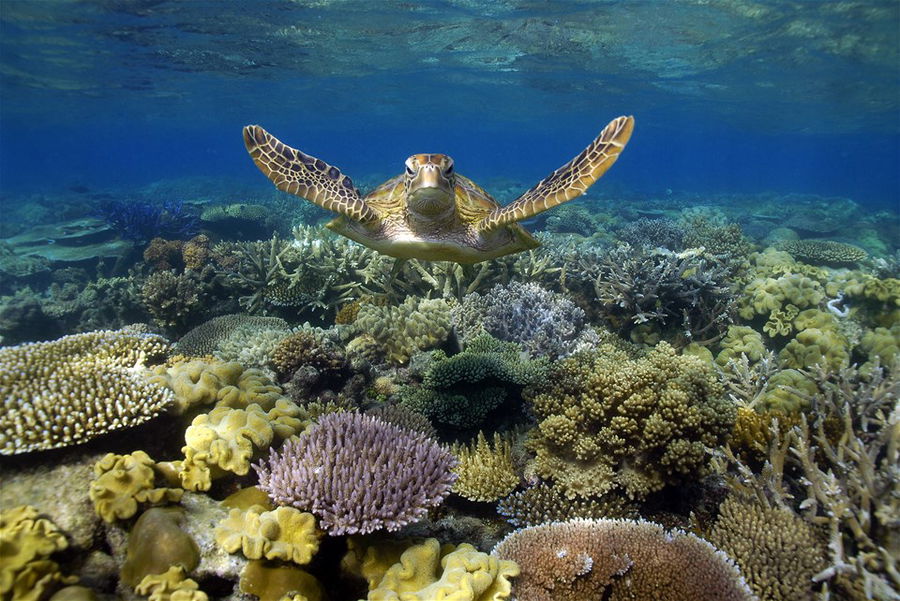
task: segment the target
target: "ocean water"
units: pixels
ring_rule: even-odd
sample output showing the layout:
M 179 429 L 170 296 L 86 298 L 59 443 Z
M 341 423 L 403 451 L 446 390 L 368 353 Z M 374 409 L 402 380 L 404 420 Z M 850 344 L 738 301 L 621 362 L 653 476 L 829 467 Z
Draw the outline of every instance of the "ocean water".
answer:
M 576 0 L 570 1 L 142 0 L 0 0 L 0 510 L 3 514 L 0 562 L 0 600 L 142 599 L 121 567 L 157 575 L 176 559 L 125 549 L 148 505 L 178 505 L 179 493 L 137 493 L 138 488 L 184 490 L 182 525 L 199 546 L 199 560 L 178 560 L 210 599 L 276 598 L 301 588 L 311 601 L 387 597 L 347 558 L 370 547 L 386 554 L 384 569 L 399 559 L 398 541 L 431 538 L 488 552 L 514 528 L 576 517 L 645 520 L 707 538 L 730 557 L 725 588 L 736 599 L 898 599 L 896 511 L 900 329 L 900 3 L 895 0 Z M 257 402 L 272 424 L 275 394 L 299 423 L 281 430 L 311 447 L 317 420 L 339 408 L 349 413 L 402 408 L 404 433 L 426 422 L 425 442 L 464 461 L 481 431 L 509 461 L 480 479 L 457 468 L 461 485 L 434 493 L 428 516 L 382 516 L 362 525 L 266 489 L 274 503 L 312 512 L 323 535 L 306 570 L 316 579 L 281 588 L 251 571 L 308 564 L 272 553 L 266 566 L 222 542 L 223 498 L 258 484 L 279 436 L 251 444 L 206 414 L 239 405 L 192 399 L 175 382 L 192 368 L 225 385 L 229 373 L 249 373 L 239 406 Z M 439 152 L 504 205 L 576 156 L 617 116 L 634 116 L 634 133 L 616 163 L 583 197 L 522 222 L 543 246 L 470 266 L 428 260 L 399 262 L 325 231 L 327 212 L 272 187 L 247 154 L 240 131 L 257 123 L 286 144 L 337 167 L 364 193 L 403 171 L 407 156 Z M 602 370 L 640 371 L 641 361 L 691 373 L 692 410 L 731 419 L 678 434 L 709 454 L 675 461 L 664 449 L 643 446 L 663 413 L 635 417 L 636 438 L 615 449 L 601 435 L 624 410 L 587 383 Z M 586 409 L 572 427 L 589 455 L 614 456 L 608 483 L 565 449 L 549 432 L 563 415 L 545 399 L 570 393 L 584 385 L 609 406 L 601 419 Z M 794 527 L 774 551 L 726 514 L 726 496 L 755 516 L 747 491 L 752 487 Z M 522 551 L 512 591 L 492 599 L 574 599 L 535 594 L 536 572 L 572 569 Z M 55 524 L 67 539 L 16 565 L 31 549 L 24 503 Z M 766 480 L 767 451 L 779 423 L 790 448 L 784 487 Z M 101 479 L 102 468 L 139 449 L 153 456 L 119 488 Z M 204 435 L 234 446 L 238 459 L 191 459 Z M 572 546 L 591 558 L 577 578 L 594 578 L 603 555 L 581 537 L 541 544 Z M 376 446 L 346 433 L 362 426 L 345 424 L 334 462 Z M 447 465 L 408 450 L 386 473 Z M 639 385 L 652 406 L 662 406 L 674 374 Z M 856 460 L 842 463 L 824 451 L 801 462 L 802 445 L 837 445 Z M 781 593 L 760 575 L 754 556 L 776 567 Z M 563 387 L 571 355 L 591 368 Z M 837 497 L 798 484 L 824 482 L 836 472 Z M 80 597 L 51 596 L 75 581 L 94 592 Z M 844 549 L 837 557 L 822 545 L 828 535 L 841 537 Z M 597 599 L 615 598 L 620 585 L 596 584 Z M 480 376 L 457 375 L 464 361 L 481 364 Z M 479 341 L 478 328 L 515 348 Z M 754 486 L 739 483 L 736 473 L 756 473 Z M 862 536 L 849 513 L 866 514 Z M 710 589 L 684 599 L 724 598 Z M 801 562 L 785 549 L 812 548 Z M 854 510 L 837 518 L 838 496 Z M 386 471 L 370 464 L 358 481 Z M 420 491 L 402 488 L 400 506 Z M 675 568 L 654 578 L 682 578 Z M 341 469 L 324 461 L 327 478 Z

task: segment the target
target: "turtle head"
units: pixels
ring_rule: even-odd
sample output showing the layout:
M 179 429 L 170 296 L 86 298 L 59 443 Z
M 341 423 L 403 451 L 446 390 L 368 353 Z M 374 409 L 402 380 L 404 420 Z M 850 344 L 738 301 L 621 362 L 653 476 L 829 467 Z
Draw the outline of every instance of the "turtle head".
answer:
M 405 184 L 407 204 L 410 211 L 424 216 L 433 217 L 441 215 L 455 207 L 455 178 L 452 158 L 442 154 L 416 154 L 408 158 L 405 163 Z

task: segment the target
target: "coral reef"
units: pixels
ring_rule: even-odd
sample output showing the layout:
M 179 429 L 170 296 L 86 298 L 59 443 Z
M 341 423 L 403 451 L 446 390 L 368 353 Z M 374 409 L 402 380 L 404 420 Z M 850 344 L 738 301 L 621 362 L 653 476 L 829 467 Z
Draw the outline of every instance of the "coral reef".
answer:
M 551 358 L 566 356 L 597 342 L 597 334 L 587 327 L 585 313 L 570 300 L 560 294 L 551 292 L 534 283 L 514 283 L 498 285 L 483 295 L 476 292 L 467 295 L 451 309 L 452 324 L 464 344 L 483 332 L 503 341 L 518 343 L 534 357 L 544 356 Z
M 655 599 L 661 601 L 707 600 L 712 601 L 754 601 L 754 597 L 735 565 L 709 543 L 694 535 L 676 530 L 668 533 L 661 525 L 641 520 L 590 520 L 577 519 L 565 522 L 552 522 L 515 531 L 496 545 L 491 554 L 501 559 L 516 561 L 522 573 L 513 581 L 513 593 L 516 598 L 532 601 L 583 601 L 587 599 L 606 599 L 613 601 L 631 599 Z
M 266 460 L 254 466 L 259 476 L 260 486 L 276 502 L 312 512 L 320 519 L 320 526 L 332 535 L 366 533 L 381 529 L 393 531 L 424 516 L 429 508 L 439 504 L 446 497 L 455 478 L 451 471 L 456 462 L 450 454 L 424 435 L 405 430 L 372 417 L 351 413 L 333 413 L 320 418 L 317 424 L 298 437 L 288 440 L 279 451 L 272 452 Z
M 485 333 L 471 340 L 463 352 L 449 357 L 441 351 L 435 351 L 430 354 L 424 368 L 424 376 L 421 387 L 407 386 L 400 390 L 401 404 L 428 417 L 432 422 L 453 428 L 467 429 L 476 427 L 482 423 L 501 406 L 518 398 L 524 387 L 540 380 L 547 373 L 548 363 L 545 359 L 529 360 L 524 354 L 518 344 L 498 341 Z
M 514 467 L 510 440 L 495 433 L 492 446 L 485 438 L 483 432 L 479 431 L 476 439 L 468 445 L 454 444 L 451 449 L 458 462 L 455 472 L 458 476 L 452 487 L 452 491 L 469 500 L 487 502 L 493 502 L 509 494 L 519 484 L 519 477 Z
M 155 237 L 187 239 L 196 234 L 198 227 L 197 216 L 188 211 L 181 201 L 166 201 L 162 203 L 155 203 L 137 199 L 113 200 L 102 203 L 98 208 L 98 214 L 117 230 L 123 238 L 145 244 Z
M 248 315 L 244 314 L 229 314 L 213 318 L 192 329 L 179 339 L 174 350 L 184 355 L 198 357 L 212 355 L 218 351 L 221 344 L 237 329 L 243 327 L 253 327 L 261 329 L 280 329 L 287 332 L 289 328 L 287 322 L 280 318 Z
M 540 476 L 553 479 L 569 497 L 599 495 L 619 488 L 630 497 L 639 499 L 670 484 L 677 484 L 702 472 L 707 463 L 706 448 L 720 445 L 733 427 L 736 410 L 732 403 L 724 399 L 722 387 L 710 365 L 695 357 L 677 355 L 670 345 L 661 343 L 636 360 L 611 345 L 601 345 L 596 351 L 560 361 L 546 380 L 527 392 L 539 421 L 528 444 L 537 452 L 535 471 Z
M 92 332 L 66 336 L 55 341 L 0 348 L 0 396 L 4 405 L 0 417 L 0 454 L 13 454 L 62 447 L 81 443 L 111 431 L 140 424 L 160 413 L 174 402 L 174 395 L 164 388 L 147 381 L 137 368 L 165 358 L 169 344 L 161 337 L 122 330 Z
M 294 332 L 280 340 L 273 350 L 271 356 L 271 362 L 280 381 L 288 380 L 301 367 L 314 369 L 319 375 L 326 375 L 337 374 L 345 368 L 347 360 L 343 350 L 319 331 L 309 328 L 304 328 Z
M 202 274 L 194 271 L 187 271 L 180 273 L 173 271 L 157 271 L 148 276 L 141 289 L 141 298 L 144 306 L 157 324 L 163 327 L 182 330 L 201 314 L 209 298 L 209 290 Z
M 576 518 L 592 519 L 607 518 L 630 518 L 637 517 L 637 509 L 618 495 L 608 494 L 601 497 L 578 497 L 570 499 L 557 487 L 541 483 L 512 494 L 500 501 L 497 508 L 498 513 L 506 518 L 511 525 L 518 528 L 536 525 L 547 522 L 565 521 Z
M 669 219 L 651 219 L 644 216 L 634 221 L 626 224 L 616 232 L 618 239 L 629 244 L 633 248 L 647 247 L 652 248 L 662 247 L 672 251 L 680 251 L 684 249 L 683 241 L 685 234 L 684 230 L 676 223 Z

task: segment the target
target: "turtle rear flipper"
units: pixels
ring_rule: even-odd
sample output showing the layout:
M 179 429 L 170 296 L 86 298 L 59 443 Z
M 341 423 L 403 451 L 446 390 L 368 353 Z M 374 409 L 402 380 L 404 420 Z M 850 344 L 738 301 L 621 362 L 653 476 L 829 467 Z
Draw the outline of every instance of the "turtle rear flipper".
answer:
M 351 219 L 362 222 L 372 221 L 378 217 L 375 211 L 365 203 L 349 177 L 343 174 L 335 167 L 284 144 L 258 125 L 244 126 L 243 136 L 246 147 L 255 164 L 280 190 L 302 197 L 325 209 L 344 215 Z
M 495 209 L 478 224 L 479 231 L 486 232 L 507 224 L 526 219 L 580 196 L 613 165 L 629 140 L 633 131 L 634 121 L 632 116 L 621 116 L 610 122 L 590 145 L 577 156 L 508 205 Z

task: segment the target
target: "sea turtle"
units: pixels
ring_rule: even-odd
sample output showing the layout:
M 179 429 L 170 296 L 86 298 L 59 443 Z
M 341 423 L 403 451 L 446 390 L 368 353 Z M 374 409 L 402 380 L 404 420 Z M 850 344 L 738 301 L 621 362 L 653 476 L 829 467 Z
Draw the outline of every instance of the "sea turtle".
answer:
M 335 167 L 284 144 L 258 125 L 244 126 L 243 136 L 248 152 L 257 166 L 279 189 L 304 198 L 340 215 L 327 224 L 328 228 L 381 253 L 403 259 L 412 258 L 470 264 L 538 247 L 540 243 L 517 222 L 580 196 L 611 167 L 629 140 L 634 126 L 633 116 L 620 116 L 609 123 L 591 144 L 577 156 L 506 206 L 501 206 L 477 184 L 454 171 L 454 161 L 444 154 L 416 154 L 406 159 L 405 172 L 387 181 L 363 197 L 348 177 Z

